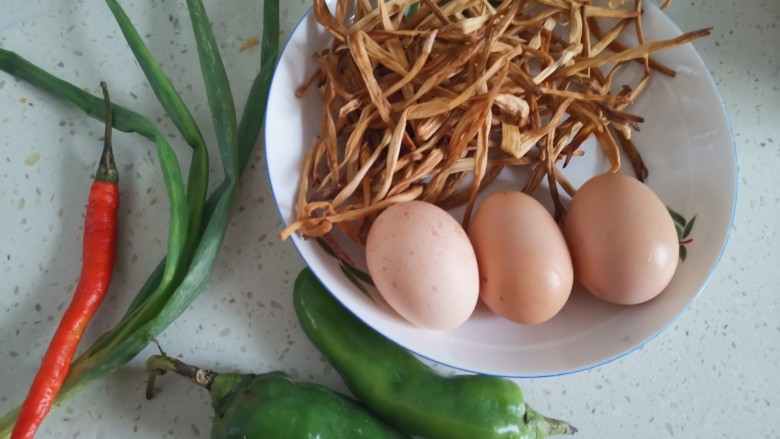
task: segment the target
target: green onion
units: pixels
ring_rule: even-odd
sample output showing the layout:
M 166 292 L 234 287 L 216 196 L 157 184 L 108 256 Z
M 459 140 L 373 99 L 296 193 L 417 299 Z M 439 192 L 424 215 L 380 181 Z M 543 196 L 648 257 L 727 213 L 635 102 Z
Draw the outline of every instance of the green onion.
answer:
M 86 92 L 76 86 L 54 76 L 31 63 L 16 53 L 0 48 L 0 69 L 39 88 L 71 103 L 82 109 L 86 114 L 100 121 L 105 122 L 105 108 L 102 99 Z M 159 132 L 148 118 L 122 106 L 112 103 L 113 128 L 120 131 L 130 133 L 136 133 L 153 141 Z
M 201 227 L 201 216 L 207 193 L 209 180 L 208 171 L 209 162 L 206 144 L 202 134 L 189 110 L 174 88 L 172 84 L 152 55 L 127 15 L 116 0 L 106 1 L 137 60 L 151 85 L 153 90 L 159 101 L 185 140 L 193 149 L 193 156 L 188 179 L 187 194 L 188 210 L 190 214 L 188 232 L 188 239 L 185 245 L 185 254 L 189 254 L 194 246 Z
M 189 111 L 145 45 L 116 0 L 106 0 L 159 101 L 194 152 L 185 196 L 179 162 L 164 137 L 149 119 L 133 111 L 117 105 L 112 106 L 114 128 L 126 132 L 134 132 L 155 141 L 171 206 L 168 240 L 168 254 L 152 273 L 116 327 L 102 336 L 75 361 L 55 403 L 56 408 L 85 388 L 90 383 L 121 367 L 145 348 L 153 337 L 159 334 L 189 306 L 204 288 L 210 276 L 228 224 L 228 217 L 238 181 L 246 166 L 262 127 L 271 80 L 279 51 L 279 0 L 265 0 L 261 54 L 261 68 L 254 81 L 240 123 L 236 124 L 236 113 L 226 74 L 201 0 L 187 0 L 198 49 L 198 53 L 224 171 L 224 180 L 204 201 L 208 180 L 208 159 L 205 142 Z M 105 117 L 102 100 L 65 81 L 55 77 L 12 52 L 0 48 L 0 69 L 5 71 L 79 107 L 88 115 L 102 121 Z M 18 413 L 18 408 L 0 418 L 0 439 L 8 438 Z

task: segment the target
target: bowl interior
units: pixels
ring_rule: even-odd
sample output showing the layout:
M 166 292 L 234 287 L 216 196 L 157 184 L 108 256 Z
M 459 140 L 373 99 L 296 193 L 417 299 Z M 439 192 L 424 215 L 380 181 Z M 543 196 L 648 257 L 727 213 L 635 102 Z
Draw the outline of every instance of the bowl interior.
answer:
M 677 214 L 681 229 L 690 224 L 685 260 L 681 262 L 671 283 L 660 296 L 644 304 L 631 307 L 612 305 L 595 298 L 576 286 L 564 309 L 550 321 L 534 326 L 518 325 L 495 316 L 481 304 L 466 323 L 453 331 L 437 332 L 411 326 L 388 307 L 374 289 L 350 268 L 366 272 L 363 248 L 334 232 L 326 242 L 293 236 L 293 242 L 308 265 L 328 289 L 362 320 L 399 344 L 424 357 L 466 371 L 514 377 L 540 377 L 580 371 L 613 360 L 637 348 L 663 330 L 683 312 L 702 289 L 721 256 L 733 217 L 736 193 L 736 159 L 730 127 L 720 95 L 702 60 L 690 44 L 659 53 L 654 57 L 678 72 L 674 79 L 655 73 L 644 95 L 628 109 L 646 119 L 633 137 L 649 170 L 648 186 Z M 329 44 L 332 39 L 308 13 L 292 35 L 280 59 L 270 93 L 265 136 L 266 156 L 272 190 L 285 225 L 292 221 L 302 160 L 318 135 L 322 100 L 314 86 L 299 100 L 293 93 L 316 70 L 312 55 Z M 563 173 L 577 186 L 610 166 L 594 141 L 583 146 L 584 156 L 575 158 Z M 645 33 L 649 39 L 671 38 L 682 33 L 656 6 L 648 5 L 645 14 Z M 523 187 L 529 170 L 506 170 L 479 198 L 477 203 L 496 190 Z M 533 194 L 544 204 L 551 207 L 546 185 Z M 625 156 L 622 172 L 633 175 Z M 461 220 L 463 208 L 450 211 Z M 628 71 L 625 80 L 637 73 Z

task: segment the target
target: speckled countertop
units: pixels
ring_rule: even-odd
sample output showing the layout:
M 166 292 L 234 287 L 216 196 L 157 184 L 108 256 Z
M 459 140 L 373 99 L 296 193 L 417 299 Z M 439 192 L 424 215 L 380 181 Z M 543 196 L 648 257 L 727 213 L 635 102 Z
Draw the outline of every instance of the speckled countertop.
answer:
M 778 236 L 780 165 L 780 28 L 780 3 L 775 0 L 674 1 L 667 13 L 684 31 L 714 25 L 714 35 L 695 44 L 717 81 L 732 120 L 738 152 L 739 197 L 733 230 L 721 264 L 694 305 L 668 330 L 636 352 L 594 370 L 562 377 L 519 381 L 529 401 L 542 412 L 569 420 L 580 429 L 579 438 L 780 438 L 780 305 L 780 240 Z M 81 238 L 82 206 L 99 149 L 102 125 L 0 72 L 0 298 L 0 413 L 13 407 L 26 389 L 67 298 L 64 293 L 74 288 Z M 291 283 L 304 264 L 289 242 L 279 243 L 275 237 L 280 225 L 258 150 L 239 190 L 224 246 L 207 291 L 158 339 L 170 353 L 216 370 L 286 370 L 294 377 L 346 390 L 339 377 L 301 333 L 290 303 Z M 99 79 L 122 78 L 114 84 L 115 99 L 159 120 L 164 132 L 173 134 L 151 92 L 137 68 L 104 4 L 96 0 L 58 2 L 6 0 L 0 23 L 0 46 L 20 52 L 42 66 L 97 93 Z M 154 351 L 151 347 L 121 370 L 94 384 L 43 423 L 40 438 L 207 438 L 211 414 L 206 393 L 181 380 L 165 377 L 162 392 L 151 402 L 144 400 L 143 360 Z M 164 252 L 167 202 L 154 152 L 137 137 L 120 134 L 115 136 L 123 182 L 121 241 L 114 289 L 134 291 Z M 127 3 L 129 13 L 187 102 L 205 102 L 194 61 L 195 50 L 182 1 L 146 0 Z M 259 35 L 260 1 L 236 0 L 226 3 L 206 2 L 241 106 L 258 60 L 259 50 L 238 51 L 245 38 Z M 110 296 L 86 336 L 91 341 L 120 317 L 133 294 Z M 309 6 L 308 0 L 282 1 L 282 27 L 285 39 Z M 208 121 L 204 103 L 192 106 L 197 120 Z

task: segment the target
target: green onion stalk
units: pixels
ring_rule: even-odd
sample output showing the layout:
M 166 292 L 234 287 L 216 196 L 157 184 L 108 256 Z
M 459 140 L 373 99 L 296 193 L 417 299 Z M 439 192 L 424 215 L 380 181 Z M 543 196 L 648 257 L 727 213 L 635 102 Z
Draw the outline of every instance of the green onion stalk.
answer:
M 117 104 L 110 106 L 114 128 L 127 133 L 135 133 L 155 143 L 170 205 L 167 253 L 142 286 L 117 325 L 101 336 L 75 360 L 52 408 L 57 408 L 96 380 L 104 377 L 130 361 L 185 310 L 203 290 L 210 276 L 228 224 L 228 217 L 239 179 L 246 167 L 262 128 L 271 80 L 279 53 L 279 0 L 264 0 L 260 69 L 255 78 L 239 123 L 227 75 L 202 0 L 186 0 L 198 50 L 198 55 L 223 170 L 224 180 L 207 196 L 209 181 L 209 159 L 206 142 L 191 113 L 155 59 L 117 0 L 105 0 L 160 104 L 193 151 L 186 186 L 178 159 L 165 137 L 147 117 Z M 104 122 L 106 113 L 102 99 L 37 67 L 16 53 L 0 48 L 0 69 L 78 107 L 91 117 Z M 8 439 L 18 416 L 18 408 L 0 417 L 0 439 Z

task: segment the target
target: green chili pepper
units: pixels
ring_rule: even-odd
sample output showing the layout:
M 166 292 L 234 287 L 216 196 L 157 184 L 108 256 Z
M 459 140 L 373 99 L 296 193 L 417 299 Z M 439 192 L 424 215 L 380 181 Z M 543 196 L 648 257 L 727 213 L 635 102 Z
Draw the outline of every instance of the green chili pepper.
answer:
M 404 439 L 409 437 L 376 416 L 358 402 L 339 393 L 315 384 L 294 382 L 286 373 L 278 371 L 262 374 L 217 373 L 191 366 L 163 354 L 150 357 L 146 364 L 149 377 L 147 384 L 147 398 L 152 399 L 156 376 L 172 371 L 209 390 L 215 415 L 211 433 L 211 439 L 282 438 L 289 439 Z
M 307 335 L 339 372 L 354 395 L 369 408 L 410 435 L 433 439 L 538 439 L 557 434 L 573 434 L 577 430 L 564 421 L 546 418 L 527 406 L 520 389 L 513 381 L 497 377 L 480 375 L 458 375 L 447 377 L 439 375 L 412 354 L 366 325 L 339 303 L 307 268 L 297 278 L 294 288 L 294 305 L 301 325 Z

